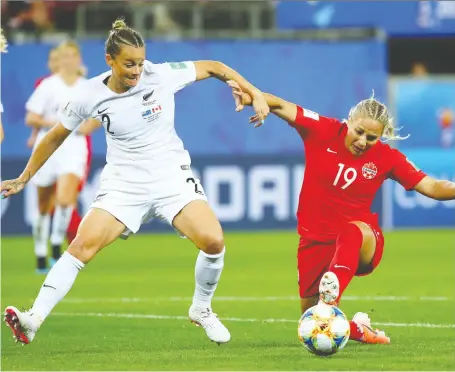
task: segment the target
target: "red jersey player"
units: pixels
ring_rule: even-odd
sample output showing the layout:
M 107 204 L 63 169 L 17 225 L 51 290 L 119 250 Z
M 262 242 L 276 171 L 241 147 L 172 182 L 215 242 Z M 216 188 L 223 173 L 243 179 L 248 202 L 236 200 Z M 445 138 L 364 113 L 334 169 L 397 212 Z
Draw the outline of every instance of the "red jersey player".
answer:
M 306 156 L 306 168 L 299 201 L 297 216 L 300 239 L 298 250 L 299 287 L 302 313 L 319 301 L 332 305 L 337 305 L 342 294 L 354 276 L 368 275 L 377 267 L 381 259 L 384 246 L 384 239 L 376 214 L 371 213 L 370 208 L 375 195 L 385 180 L 389 178 L 395 180 L 408 190 L 414 190 L 428 197 L 438 200 L 455 200 L 455 183 L 443 180 L 435 180 L 417 168 L 399 151 L 380 141 L 380 139 L 404 139 L 394 134 L 394 129 L 387 107 L 372 97 L 359 103 L 351 109 L 347 122 L 325 117 L 269 94 L 265 94 L 272 113 L 285 120 L 294 128 L 304 141 Z M 351 339 L 363 342 L 389 344 L 390 340 L 383 332 L 371 329 L 370 320 L 366 313 L 357 313 L 351 322 Z M 236 101 L 238 111 L 251 102 L 250 96 L 242 92 L 235 83 L 230 82 Z M 256 117 L 251 117 L 249 121 L 257 126 L 261 124 Z

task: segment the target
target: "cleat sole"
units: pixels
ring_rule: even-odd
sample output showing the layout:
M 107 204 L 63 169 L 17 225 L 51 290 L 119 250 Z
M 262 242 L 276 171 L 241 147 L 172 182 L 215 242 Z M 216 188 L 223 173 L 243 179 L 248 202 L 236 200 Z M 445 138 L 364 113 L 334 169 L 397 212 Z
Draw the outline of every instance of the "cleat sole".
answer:
M 29 340 L 23 331 L 17 317 L 16 313 L 12 309 L 8 308 L 5 311 L 4 318 L 5 316 L 5 322 L 9 328 L 10 328 L 13 333 L 13 338 L 17 341 L 15 342 L 20 342 L 24 345 L 25 344 L 30 344 Z

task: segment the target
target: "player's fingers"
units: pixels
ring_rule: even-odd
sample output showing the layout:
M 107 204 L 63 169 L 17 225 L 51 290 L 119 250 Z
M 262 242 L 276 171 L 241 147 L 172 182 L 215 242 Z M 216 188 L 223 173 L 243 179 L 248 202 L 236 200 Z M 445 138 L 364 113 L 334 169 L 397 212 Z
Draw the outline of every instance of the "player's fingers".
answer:
M 231 88 L 238 89 L 240 90 L 240 88 L 237 82 L 233 81 L 234 80 L 230 80 L 226 82 Z
M 10 189 L 2 190 L 1 194 L 1 198 L 4 199 L 14 194 L 14 190 L 12 188 Z
M 258 121 L 259 120 L 257 115 L 253 115 L 255 116 L 251 116 L 249 119 L 249 122 L 252 123 L 254 123 Z
M 257 115 L 259 121 L 263 121 L 265 119 L 263 114 L 261 110 L 258 110 Z

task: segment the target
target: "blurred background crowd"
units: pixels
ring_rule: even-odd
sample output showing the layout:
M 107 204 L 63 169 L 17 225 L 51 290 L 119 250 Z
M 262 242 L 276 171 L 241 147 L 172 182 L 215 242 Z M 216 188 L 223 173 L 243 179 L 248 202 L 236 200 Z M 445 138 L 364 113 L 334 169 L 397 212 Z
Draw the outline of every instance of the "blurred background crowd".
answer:
M 3 117 L 6 139 L 2 147 L 3 174 L 14 177 L 31 152 L 26 145 L 30 132 L 24 125 L 25 102 L 33 91 L 35 80 L 48 74 L 47 58 L 51 48 L 64 40 L 73 39 L 80 44 L 84 64 L 89 78 L 105 71 L 103 44 L 113 21 L 119 16 L 124 16 L 129 25 L 141 32 L 147 41 L 147 57 L 155 62 L 207 59 L 220 60 L 235 68 L 263 90 L 271 92 L 328 116 L 344 118 L 355 103 L 370 96 L 373 90 L 378 98 L 388 103 L 403 134 L 411 134 L 410 138 L 397 144 L 419 166 L 436 177 L 455 179 L 455 1 L 279 1 L 275 0 L 99 1 L 1 1 L 1 24 L 10 42 L 9 52 L 2 57 L 2 100 L 5 110 Z M 192 155 L 203 182 L 208 169 L 222 169 L 228 165 L 237 169 L 238 178 L 219 179 L 219 186 L 212 194 L 212 202 L 226 228 L 254 228 L 294 227 L 295 190 L 299 189 L 304 162 L 301 143 L 290 128 L 272 117 L 260 131 L 252 131 L 245 123 L 248 113 L 234 115 L 229 91 L 221 84 L 212 81 L 183 90 L 177 99 L 176 129 Z M 384 227 L 455 226 L 454 202 L 440 203 L 423 199 L 394 185 L 386 188 L 374 204 L 382 214 Z M 5 209 L 12 217 L 2 225 L 4 234 L 29 232 L 28 197 L 15 199 L 16 206 Z M 93 135 L 94 161 L 87 190 L 81 194 L 83 207 L 89 204 L 95 188 L 98 172 L 104 163 L 105 143 L 103 131 L 98 131 Z M 253 170 L 263 166 L 268 166 L 263 188 L 251 189 Z

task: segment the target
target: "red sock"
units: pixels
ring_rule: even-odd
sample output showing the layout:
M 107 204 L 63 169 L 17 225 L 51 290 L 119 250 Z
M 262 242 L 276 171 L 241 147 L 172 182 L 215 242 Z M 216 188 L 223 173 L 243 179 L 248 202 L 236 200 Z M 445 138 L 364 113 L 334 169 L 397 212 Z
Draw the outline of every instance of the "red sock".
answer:
M 71 218 L 70 223 L 67 230 L 67 235 L 66 233 L 68 244 L 71 244 L 72 241 L 75 237 L 77 233 L 78 228 L 82 219 L 77 210 L 78 209 L 73 209 L 73 212 Z
M 353 340 L 362 342 L 363 340 L 363 333 L 355 322 L 351 320 L 350 322 L 349 320 L 350 326 L 350 339 Z
M 357 225 L 350 223 L 349 222 L 342 232 L 337 237 L 335 254 L 329 266 L 329 270 L 336 274 L 338 278 L 340 286 L 339 299 L 342 294 L 354 276 L 357 270 L 360 256 L 360 251 L 363 241 L 363 234 Z

